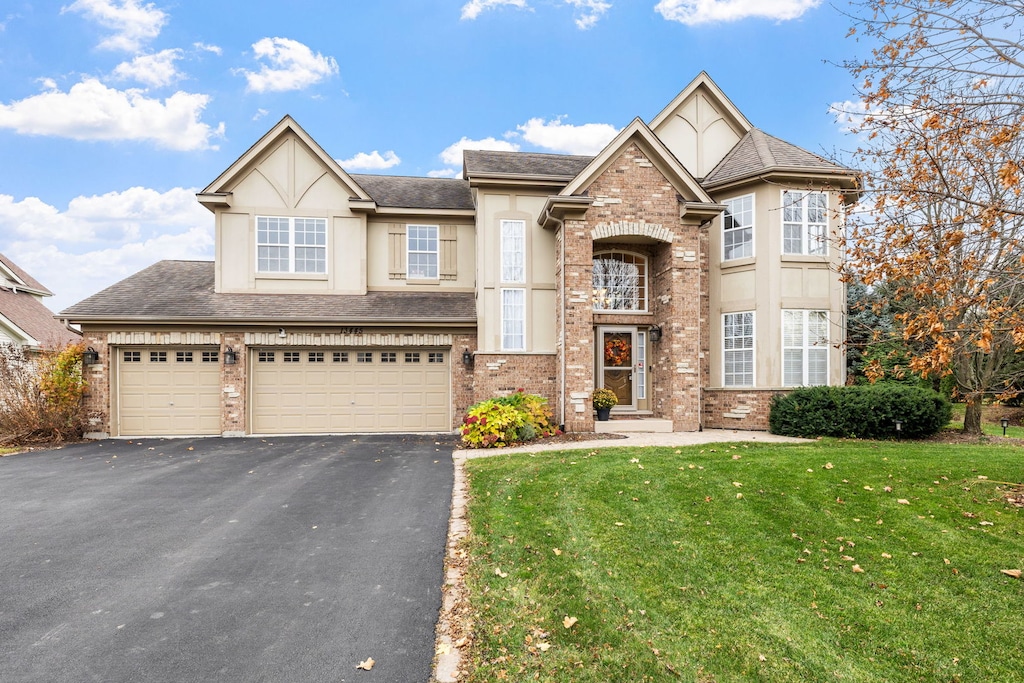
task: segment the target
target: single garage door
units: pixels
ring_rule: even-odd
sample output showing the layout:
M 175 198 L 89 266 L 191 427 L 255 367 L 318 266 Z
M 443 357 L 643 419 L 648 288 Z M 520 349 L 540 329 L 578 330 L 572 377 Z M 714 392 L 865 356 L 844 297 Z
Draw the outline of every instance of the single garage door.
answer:
M 253 349 L 251 358 L 252 376 L 251 386 L 252 432 L 260 434 L 372 432 L 449 431 L 450 425 L 449 352 L 437 349 Z
M 215 347 L 205 348 L 201 347 L 179 348 L 162 347 L 141 349 L 121 348 L 117 350 L 118 367 L 117 372 L 119 419 L 119 435 L 128 436 L 216 435 L 221 433 L 221 411 L 219 350 Z

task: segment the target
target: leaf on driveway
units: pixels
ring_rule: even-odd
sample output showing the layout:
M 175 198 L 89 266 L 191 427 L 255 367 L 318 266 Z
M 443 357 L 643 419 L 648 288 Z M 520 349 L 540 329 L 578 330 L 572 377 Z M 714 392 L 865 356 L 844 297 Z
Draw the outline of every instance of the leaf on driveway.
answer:
M 375 663 L 372 657 L 359 663 L 355 668 L 368 671 L 372 669 Z
M 577 623 L 578 619 L 575 617 L 566 616 L 563 620 L 563 624 L 564 628 L 569 629 L 573 627 Z

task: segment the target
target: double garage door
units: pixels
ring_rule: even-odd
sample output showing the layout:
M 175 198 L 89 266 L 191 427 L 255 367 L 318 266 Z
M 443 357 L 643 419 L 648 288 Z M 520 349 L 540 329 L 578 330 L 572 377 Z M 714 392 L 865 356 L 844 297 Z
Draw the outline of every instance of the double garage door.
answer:
M 254 349 L 250 352 L 251 382 L 250 392 L 252 432 L 259 434 L 356 432 L 369 431 L 446 431 L 450 429 L 448 351 L 426 349 L 272 349 Z
M 450 425 L 449 351 L 438 349 L 319 349 L 265 348 L 249 350 L 249 432 L 260 434 L 282 434 L 393 431 L 449 431 Z M 120 436 L 212 435 L 221 433 L 221 361 L 217 347 L 164 348 L 122 348 L 117 351 L 118 372 L 117 408 Z

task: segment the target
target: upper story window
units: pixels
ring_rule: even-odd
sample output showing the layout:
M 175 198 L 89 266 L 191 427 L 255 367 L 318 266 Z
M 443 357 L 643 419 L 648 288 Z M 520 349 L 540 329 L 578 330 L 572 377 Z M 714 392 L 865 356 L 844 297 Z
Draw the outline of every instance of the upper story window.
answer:
M 301 218 L 260 216 L 256 218 L 257 226 L 257 271 L 261 273 L 326 273 L 326 220 L 321 218 Z
M 753 228 L 754 218 L 754 197 L 751 193 L 740 197 L 726 200 L 722 203 L 727 207 L 723 217 L 723 260 L 729 260 L 750 257 L 754 254 L 753 250 L 754 232 Z
M 526 250 L 525 243 L 525 220 L 501 220 L 501 281 L 511 283 L 522 283 L 526 282 L 525 255 Z
M 438 260 L 438 225 L 419 225 L 409 224 L 406 229 L 407 239 L 407 279 L 426 279 L 435 280 L 439 279 Z
M 827 195 L 821 192 L 783 191 L 783 254 L 827 255 L 827 218 L 828 210 Z
M 647 307 L 646 260 L 643 256 L 631 253 L 610 252 L 593 255 L 593 301 L 595 310 L 610 311 L 645 311 Z

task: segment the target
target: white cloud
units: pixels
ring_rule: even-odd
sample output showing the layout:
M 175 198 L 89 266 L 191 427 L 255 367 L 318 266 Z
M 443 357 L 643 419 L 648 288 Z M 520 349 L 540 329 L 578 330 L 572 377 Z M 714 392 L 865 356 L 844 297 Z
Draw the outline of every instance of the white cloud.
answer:
M 360 152 L 350 159 L 337 161 L 345 170 L 381 170 L 393 167 L 401 163 L 401 159 L 396 155 L 394 151 L 387 151 L 382 155 L 376 150 L 370 153 Z
M 87 78 L 62 93 L 51 80 L 45 82 L 47 90 L 43 93 L 7 104 L 0 104 L 0 128 L 9 128 L 23 134 L 56 136 L 82 140 L 126 140 L 155 142 L 158 146 L 175 150 L 217 149 L 210 142 L 212 137 L 224 135 L 223 122 L 215 129 L 199 120 L 210 98 L 206 95 L 177 92 L 163 100 L 146 97 L 144 91 L 135 89 L 121 90 L 112 89 L 92 78 Z
M 618 129 L 609 124 L 593 123 L 578 125 L 564 124 L 560 118 L 549 121 L 539 118 L 533 118 L 517 128 L 524 140 L 535 146 L 561 153 L 587 155 L 594 155 L 604 148 L 618 133 Z
M 479 140 L 474 140 L 464 137 L 444 149 L 439 155 L 444 164 L 461 166 L 463 162 L 462 152 L 466 149 L 473 150 L 508 151 L 519 151 L 519 145 L 511 142 L 490 137 Z
M 143 45 L 156 38 L 167 20 L 167 15 L 151 3 L 141 4 L 139 0 L 77 0 L 71 4 L 62 8 L 61 12 L 80 12 L 104 27 L 113 31 L 113 34 L 101 41 L 99 47 L 136 53 Z
M 427 172 L 427 177 L 434 178 L 455 178 L 461 176 L 461 171 L 456 169 L 440 169 L 438 170 L 432 170 Z
M 503 6 L 510 6 L 522 9 L 529 9 L 526 0 L 471 0 L 462 7 L 461 14 L 461 19 L 475 19 L 484 11 Z
M 252 120 L 255 121 L 259 120 L 263 118 L 269 114 L 269 110 L 262 108 L 258 108 L 255 114 L 253 115 Z
M 137 56 L 130 62 L 123 62 L 115 68 L 114 75 L 120 79 L 137 81 L 152 87 L 163 87 L 171 84 L 184 77 L 177 69 L 175 62 L 183 58 L 183 51 L 179 49 L 167 49 L 157 53 Z
M 74 198 L 63 211 L 32 196 L 17 202 L 9 195 L 0 195 L 0 235 L 14 239 L 2 248 L 5 253 L 56 294 L 43 302 L 53 310 L 58 311 L 161 259 L 192 259 L 213 260 L 213 216 L 196 201 L 194 188 L 175 188 L 166 192 L 135 186 L 124 191 Z
M 241 70 L 247 80 L 249 90 L 255 92 L 276 92 L 302 89 L 319 82 L 330 76 L 338 73 L 338 65 L 334 58 L 315 53 L 307 46 L 297 41 L 285 38 L 276 37 L 261 39 L 252 45 L 256 59 L 264 59 L 270 64 L 264 63 L 258 72 Z
M 821 0 L 662 0 L 654 7 L 665 19 L 693 26 L 706 23 L 738 21 L 749 17 L 766 18 L 781 21 L 798 18 L 807 11 L 821 5 Z
M 566 3 L 571 5 L 582 12 L 575 21 L 578 28 L 582 30 L 588 30 L 594 26 L 612 6 L 610 2 L 605 2 L 602 0 L 565 0 Z
M 196 50 L 210 52 L 219 56 L 222 54 L 222 50 L 219 46 L 206 44 L 201 42 L 197 42 L 192 44 Z

